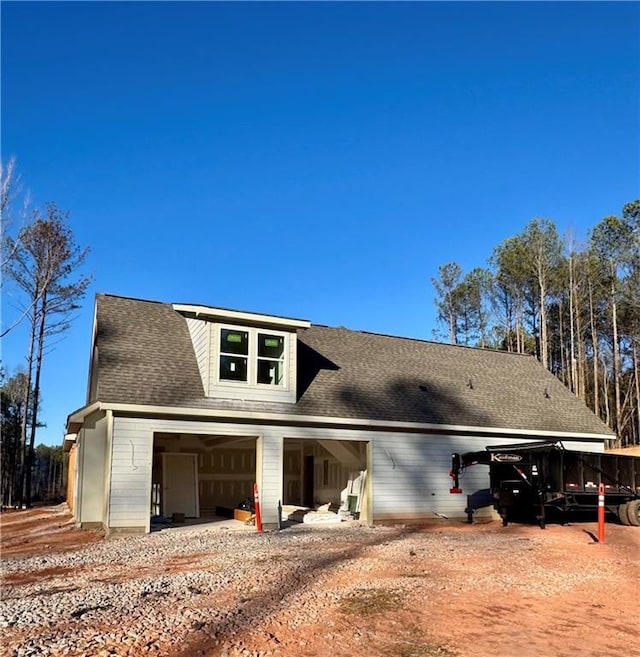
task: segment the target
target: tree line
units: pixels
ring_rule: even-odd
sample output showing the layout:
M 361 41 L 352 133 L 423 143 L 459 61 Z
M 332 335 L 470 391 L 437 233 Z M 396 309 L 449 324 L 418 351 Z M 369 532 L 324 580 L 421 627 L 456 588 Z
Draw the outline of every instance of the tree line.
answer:
M 60 497 L 63 472 L 55 449 L 40 445 L 35 447 L 37 429 L 43 425 L 38 418 L 41 407 L 41 377 L 45 357 L 53 347 L 52 338 L 66 332 L 92 279 L 79 273 L 89 251 L 77 245 L 73 234 L 67 223 L 69 215 L 51 201 L 42 208 L 31 207 L 28 195 L 23 192 L 15 165 L 12 159 L 0 172 L 0 210 L 2 218 L 2 284 L 11 286 L 14 318 L 0 331 L 0 337 L 4 337 L 22 324 L 26 324 L 24 354 L 24 364 L 11 375 L 2 369 L 1 410 L 2 506 L 29 505 L 37 497 Z
M 465 274 L 455 261 L 439 266 L 439 276 L 432 279 L 437 295 L 435 300 L 440 324 L 446 327 L 446 335 L 451 343 L 491 348 L 534 355 L 617 433 L 617 445 L 640 445 L 640 200 L 625 204 L 620 215 L 607 216 L 591 229 L 585 244 L 578 244 L 572 237 L 560 236 L 554 221 L 538 218 L 532 219 L 522 232 L 497 244 L 488 260 L 488 267 L 477 267 Z

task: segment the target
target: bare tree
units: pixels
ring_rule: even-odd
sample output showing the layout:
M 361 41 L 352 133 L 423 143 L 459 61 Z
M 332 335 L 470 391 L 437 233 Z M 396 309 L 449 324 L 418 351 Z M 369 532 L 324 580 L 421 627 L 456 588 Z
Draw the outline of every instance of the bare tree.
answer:
M 11 158 L 7 164 L 0 163 L 0 232 L 4 241 L 4 235 L 6 234 L 10 221 L 10 209 L 15 198 L 16 194 L 16 189 L 18 185 L 15 162 L 15 158 Z M 11 253 L 3 248 L 2 259 L 2 270 L 4 271 L 5 264 L 10 259 Z
M 21 179 L 16 166 L 16 161 L 13 157 L 5 164 L 0 162 L 0 239 L 2 250 L 0 261 L 0 289 L 3 285 L 5 272 L 17 249 L 17 243 L 7 238 L 10 230 L 18 218 L 21 223 L 26 223 L 30 201 L 30 195 L 23 190 Z M 7 328 L 1 330 L 0 337 L 3 337 L 17 326 L 26 316 L 28 312 L 24 311 Z M 19 210 L 14 209 L 20 199 L 21 205 Z
M 36 210 L 33 214 L 32 222 L 20 231 L 16 240 L 7 239 L 7 248 L 15 250 L 12 258 L 6 265 L 6 273 L 14 281 L 25 296 L 25 313 L 30 322 L 29 343 L 26 359 L 27 395 L 21 426 L 21 441 L 23 446 L 24 500 L 29 506 L 31 495 L 31 470 L 37 425 L 37 419 L 40 396 L 40 379 L 45 348 L 51 336 L 67 330 L 74 310 L 78 308 L 78 303 L 83 297 L 91 279 L 76 273 L 88 254 L 88 248 L 82 249 L 76 245 L 72 232 L 66 224 L 68 213 L 62 213 L 54 203 L 48 203 L 44 217 Z

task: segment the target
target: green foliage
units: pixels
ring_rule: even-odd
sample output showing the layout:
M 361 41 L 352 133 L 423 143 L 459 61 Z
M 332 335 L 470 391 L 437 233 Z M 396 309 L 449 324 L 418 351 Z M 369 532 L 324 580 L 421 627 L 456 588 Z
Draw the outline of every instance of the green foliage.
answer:
M 89 250 L 80 248 L 75 242 L 72 232 L 67 224 L 68 214 L 60 211 L 53 202 L 46 206 L 44 215 L 38 210 L 34 210 L 31 222 L 22 227 L 15 239 L 8 235 L 3 242 L 3 273 L 16 287 L 23 305 L 22 313 L 9 326 L 2 335 L 6 334 L 24 320 L 29 322 L 28 342 L 26 349 L 26 395 L 22 409 L 20 442 L 21 446 L 20 476 L 23 482 L 18 486 L 20 499 L 29 505 L 32 497 L 32 479 L 35 455 L 34 449 L 40 400 L 40 381 L 46 346 L 50 346 L 50 337 L 67 330 L 73 314 L 88 288 L 91 279 L 78 273 L 86 258 Z
M 506 239 L 495 247 L 489 261 L 490 269 L 476 268 L 465 275 L 455 262 L 439 267 L 439 279 L 433 279 L 439 320 L 449 328 L 449 342 L 534 354 L 569 387 L 583 398 L 603 420 L 618 432 L 622 444 L 640 442 L 640 199 L 624 205 L 621 216 L 607 216 L 592 229 L 586 248 L 578 249 L 560 236 L 553 221 L 539 218 L 531 220 L 522 232 Z
M 454 344 L 458 343 L 459 329 L 459 318 L 460 314 L 459 299 L 456 291 L 461 275 L 462 271 L 459 265 L 453 261 L 439 267 L 440 278 L 432 278 L 432 282 L 439 296 L 435 301 L 438 309 L 438 315 L 439 319 L 448 325 L 450 342 Z
M 32 484 L 32 500 L 36 502 L 59 502 L 63 500 L 65 492 L 64 487 L 65 457 L 62 446 L 49 446 L 41 444 L 36 447 L 33 461 Z
M 12 506 L 21 502 L 23 486 L 23 476 L 29 448 L 22 439 L 22 426 L 25 419 L 29 428 L 33 421 L 33 415 L 27 403 L 28 378 L 24 371 L 19 371 L 8 379 L 1 372 L 0 403 L 0 455 L 2 466 L 0 481 L 0 494 L 3 506 Z
M 21 439 L 21 429 L 24 413 L 24 405 L 26 400 L 27 378 L 23 372 L 19 372 L 5 382 L 3 375 L 2 387 L 0 391 L 0 428 L 1 432 L 0 445 L 0 455 L 2 463 L 2 469 L 0 479 L 2 506 L 10 506 L 16 503 L 20 497 L 22 464 L 24 457 Z

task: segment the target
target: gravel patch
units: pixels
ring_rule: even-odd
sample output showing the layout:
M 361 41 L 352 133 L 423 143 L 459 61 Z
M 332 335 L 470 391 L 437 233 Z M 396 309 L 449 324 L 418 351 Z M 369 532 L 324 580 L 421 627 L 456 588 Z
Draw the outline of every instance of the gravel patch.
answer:
M 22 558 L 13 557 L 2 560 L 4 583 L 0 601 L 0 626 L 4 634 L 3 655 L 18 657 L 34 655 L 60 656 L 175 654 L 195 639 L 211 648 L 206 654 L 253 657 L 282 654 L 276 632 L 266 626 L 286 625 L 288 632 L 324 621 L 328 613 L 358 599 L 418 601 L 430 593 L 463 596 L 474 590 L 488 595 L 520 590 L 545 599 L 589 582 L 608 578 L 608 586 L 615 586 L 615 564 L 604 562 L 599 569 L 580 568 L 581 551 L 572 555 L 576 566 L 569 575 L 564 569 L 527 563 L 522 555 L 565 549 L 549 534 L 529 532 L 527 537 L 503 531 L 454 532 L 445 528 L 420 532 L 403 527 L 366 527 L 351 523 L 330 528 L 298 526 L 285 531 L 259 534 L 200 527 L 106 540 L 71 552 Z M 264 650 L 249 650 L 242 634 L 262 627 Z M 472 567 L 479 554 L 489 558 L 491 567 L 479 570 Z

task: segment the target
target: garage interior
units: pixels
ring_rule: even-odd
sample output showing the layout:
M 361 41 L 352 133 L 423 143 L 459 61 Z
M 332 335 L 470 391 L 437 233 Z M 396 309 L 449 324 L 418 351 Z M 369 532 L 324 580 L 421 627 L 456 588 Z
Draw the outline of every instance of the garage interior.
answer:
M 256 479 L 256 437 L 249 437 L 155 433 L 154 438 L 151 511 L 152 517 L 172 517 L 176 514 L 189 518 L 197 517 L 204 518 L 226 517 L 245 500 L 253 500 L 253 485 Z M 171 469 L 178 460 L 171 455 L 192 455 L 195 481 L 183 483 L 181 492 L 173 490 Z M 189 496 L 194 496 L 197 502 L 195 515 L 193 501 Z
M 366 517 L 368 505 L 366 492 L 367 442 L 334 440 L 284 438 L 283 506 L 293 520 L 306 515 L 305 511 L 319 509 L 336 513 L 342 509 L 344 519 Z
M 188 434 L 156 433 L 154 438 L 152 478 L 151 513 L 152 521 L 200 521 L 234 517 L 234 510 L 253 507 L 253 485 L 256 480 L 256 437 Z M 284 438 L 282 506 L 284 520 L 301 521 L 308 512 L 320 509 L 324 514 L 342 512 L 342 519 L 366 517 L 368 507 L 366 491 L 367 442 L 354 441 Z M 235 513 L 236 519 L 247 516 Z M 328 514 L 322 518 L 329 521 Z

